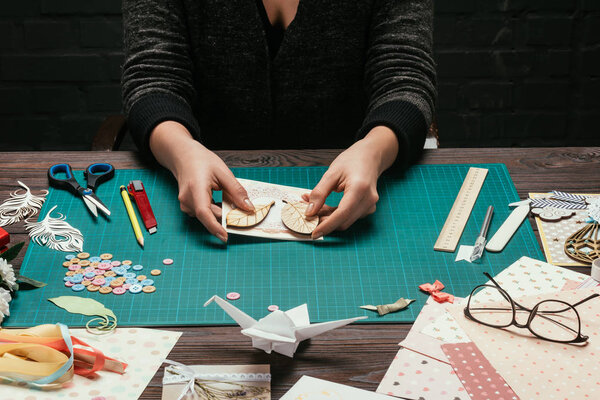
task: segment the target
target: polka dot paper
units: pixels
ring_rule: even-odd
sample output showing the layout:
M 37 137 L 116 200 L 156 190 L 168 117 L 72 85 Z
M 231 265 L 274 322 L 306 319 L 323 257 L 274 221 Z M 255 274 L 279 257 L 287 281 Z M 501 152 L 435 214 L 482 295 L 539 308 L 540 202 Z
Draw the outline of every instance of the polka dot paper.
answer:
M 76 375 L 68 387 L 57 391 L 50 391 L 42 392 L 14 386 L 0 385 L 0 399 L 9 400 L 115 400 L 138 399 L 181 335 L 181 332 L 177 332 L 138 328 L 118 328 L 111 334 L 100 336 L 88 333 L 85 329 L 71 329 L 70 333 L 102 351 L 106 354 L 128 363 L 128 367 L 125 374 L 121 375 L 105 371 L 98 371 L 94 378 L 88 378 Z
M 469 396 L 452 368 L 450 364 L 439 361 L 404 348 L 400 348 L 382 381 L 377 389 L 377 393 L 406 398 L 424 400 L 446 399 L 451 400 L 468 400 Z
M 500 400 L 517 400 L 518 396 L 512 390 L 501 376 L 497 372 L 477 347 L 472 342 L 468 343 L 445 344 L 441 347 L 451 363 L 453 368 L 466 390 L 473 399 Z
M 590 336 L 586 346 L 579 345 L 556 343 L 536 338 L 527 330 L 514 327 L 502 329 L 490 328 L 465 318 L 462 307 L 449 306 L 449 311 L 492 365 L 521 399 L 535 400 L 600 399 L 600 298 L 595 298 L 576 307 L 582 322 L 581 329 L 583 334 Z M 516 300 L 528 308 L 543 300 L 556 299 L 573 304 L 595 293 L 600 293 L 600 287 L 569 291 L 562 291 L 521 298 Z

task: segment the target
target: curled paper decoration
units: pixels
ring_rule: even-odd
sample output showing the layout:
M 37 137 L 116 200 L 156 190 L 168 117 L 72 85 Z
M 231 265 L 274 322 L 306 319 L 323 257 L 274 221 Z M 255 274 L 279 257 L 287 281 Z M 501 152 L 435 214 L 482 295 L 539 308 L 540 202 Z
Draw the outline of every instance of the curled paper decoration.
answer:
M 89 376 L 100 370 L 105 370 L 122 374 L 127 369 L 127 364 L 106 356 L 101 351 L 70 335 L 67 327 L 61 324 L 51 325 L 47 324 L 25 329 L 0 330 L 0 354 L 3 361 L 0 365 L 0 379 L 3 383 L 23 385 L 41 390 L 53 390 L 60 389 L 73 378 L 74 374 Z
M 18 189 L 11 193 L 10 194 L 10 198 L 0 204 L 0 226 L 5 226 L 10 225 L 32 216 L 36 215 L 41 208 L 45 200 L 45 196 L 49 193 L 47 190 L 43 190 L 43 195 L 39 196 L 33 195 L 28 187 L 20 181 L 16 182 L 25 189 Z
M 430 294 L 436 302 L 441 303 L 447 302 L 452 303 L 454 302 L 454 296 L 448 293 L 442 292 L 445 286 L 437 279 L 433 284 L 427 283 L 419 285 L 419 289 Z
M 177 400 L 187 399 L 189 395 L 192 399 L 210 400 L 249 399 L 263 400 L 270 399 L 270 389 L 266 387 L 254 386 L 252 382 L 271 382 L 271 374 L 267 373 L 237 373 L 227 374 L 221 373 L 217 374 L 197 373 L 191 368 L 181 363 L 165 359 L 164 363 L 171 365 L 165 368 L 165 373 L 163 379 L 163 384 L 178 384 L 187 382 L 183 390 Z
M 86 323 L 86 328 L 90 333 L 97 334 L 102 334 L 109 333 L 115 329 L 117 325 L 117 318 L 113 311 L 105 307 L 102 303 L 90 298 L 84 298 L 76 296 L 61 296 L 48 299 L 52 303 L 70 313 L 97 317 L 90 320 Z M 97 321 L 98 326 L 93 326 L 91 325 Z
M 396 312 L 400 310 L 405 309 L 411 303 L 415 301 L 414 299 L 408 299 L 400 298 L 395 302 L 391 304 L 379 305 L 375 306 L 369 305 L 360 306 L 360 308 L 372 311 L 377 311 L 380 316 L 387 315 L 385 314 Z
M 49 215 L 58 207 L 56 205 L 49 210 L 44 219 L 38 222 L 27 222 L 25 227 L 29 232 L 31 239 L 38 245 L 65 252 L 81 252 L 83 248 L 83 236 L 79 230 L 73 227 L 65 221 L 66 217 L 62 214 L 58 213 L 59 217 L 54 218 Z

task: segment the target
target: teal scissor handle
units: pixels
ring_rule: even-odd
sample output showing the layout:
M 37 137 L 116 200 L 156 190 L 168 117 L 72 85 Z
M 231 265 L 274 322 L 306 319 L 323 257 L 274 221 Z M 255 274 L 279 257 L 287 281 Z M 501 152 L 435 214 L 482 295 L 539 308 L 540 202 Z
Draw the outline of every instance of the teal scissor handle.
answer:
M 95 191 L 98 185 L 101 183 L 111 179 L 114 175 L 115 171 L 114 167 L 110 164 L 106 163 L 95 163 L 88 166 L 84 173 L 87 180 L 87 188 Z
M 55 164 L 48 169 L 48 177 L 50 185 L 59 188 L 66 189 L 76 194 L 79 193 L 81 187 L 74 177 L 72 169 L 69 164 Z M 57 175 L 63 172 L 66 176 L 66 178 L 59 178 Z

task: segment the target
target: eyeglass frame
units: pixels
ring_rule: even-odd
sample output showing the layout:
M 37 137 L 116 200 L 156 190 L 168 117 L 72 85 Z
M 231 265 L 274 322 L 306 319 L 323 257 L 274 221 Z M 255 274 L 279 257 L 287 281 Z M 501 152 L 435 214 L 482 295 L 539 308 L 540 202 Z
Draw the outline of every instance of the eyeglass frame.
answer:
M 581 318 L 575 307 L 594 298 L 600 296 L 600 294 L 595 293 L 580 301 L 574 304 L 570 304 L 564 301 L 552 299 L 543 300 L 530 309 L 516 302 L 493 278 L 488 272 L 483 273 L 494 285 L 484 284 L 476 286 L 471 292 L 468 302 L 464 310 L 465 317 L 473 321 L 489 327 L 502 329 L 513 326 L 526 329 L 540 339 L 556 343 L 573 344 L 588 342 L 589 336 L 581 335 Z M 510 323 L 502 326 L 490 324 L 479 320 L 472 315 L 470 309 L 470 304 L 472 296 L 478 289 L 483 287 L 490 287 L 498 290 L 506 300 L 510 301 L 512 308 L 512 319 Z M 541 304 L 551 301 L 564 304 L 573 310 L 577 316 L 578 326 L 577 331 L 557 321 L 543 315 L 536 313 Z M 549 320 L 577 333 L 577 337 L 571 340 L 556 340 L 542 336 L 535 332 L 531 327 L 531 322 L 536 315 Z M 521 324 L 517 322 L 516 317 L 517 307 L 524 311 L 529 311 L 529 316 L 526 324 Z M 483 308 L 485 310 L 510 310 L 507 308 Z M 563 312 L 567 309 L 564 309 L 545 313 L 558 313 Z

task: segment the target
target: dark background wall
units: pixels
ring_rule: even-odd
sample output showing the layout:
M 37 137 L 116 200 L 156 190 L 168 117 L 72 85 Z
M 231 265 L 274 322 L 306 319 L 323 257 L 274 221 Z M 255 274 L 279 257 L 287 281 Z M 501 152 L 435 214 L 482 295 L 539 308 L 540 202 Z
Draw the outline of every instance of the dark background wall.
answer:
M 436 0 L 435 47 L 439 78 L 439 96 L 437 117 L 442 146 L 578 145 L 591 144 L 600 145 L 596 122 L 600 116 L 600 0 Z M 122 45 L 121 0 L 12 0 L 0 5 L 0 150 L 89 149 L 93 135 L 104 118 L 121 110 L 119 82 L 123 56 Z

